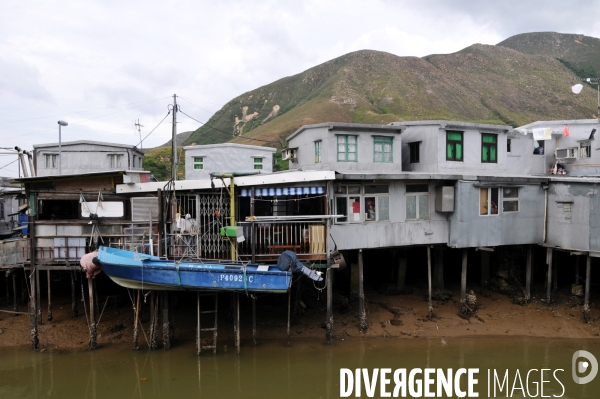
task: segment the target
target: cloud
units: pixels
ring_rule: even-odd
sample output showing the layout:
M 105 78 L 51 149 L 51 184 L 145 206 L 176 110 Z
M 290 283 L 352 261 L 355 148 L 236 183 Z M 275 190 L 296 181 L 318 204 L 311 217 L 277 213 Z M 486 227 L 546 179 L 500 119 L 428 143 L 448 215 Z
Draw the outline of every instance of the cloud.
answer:
M 542 3 L 522 1 L 420 0 L 311 0 L 284 2 L 274 0 L 201 2 L 194 0 L 146 1 L 86 0 L 67 2 L 52 0 L 34 3 L 8 0 L 0 2 L 0 120 L 0 139 L 10 146 L 18 145 L 30 149 L 33 143 L 56 141 L 56 121 L 61 118 L 70 122 L 65 134 L 70 141 L 92 137 L 131 144 L 140 137 L 133 131 L 133 121 L 139 119 L 144 126 L 142 134 L 146 134 L 163 119 L 174 94 L 180 95 L 182 111 L 204 123 L 228 101 L 246 92 L 356 50 L 373 49 L 404 56 L 423 56 L 435 53 L 451 53 L 475 43 L 495 44 L 515 34 L 534 31 L 555 31 L 600 37 L 600 26 L 595 17 L 598 1 L 547 1 Z M 171 124 L 168 118 L 145 142 L 144 147 L 162 144 L 170 138 Z M 193 130 L 201 124 L 180 114 L 177 131 Z

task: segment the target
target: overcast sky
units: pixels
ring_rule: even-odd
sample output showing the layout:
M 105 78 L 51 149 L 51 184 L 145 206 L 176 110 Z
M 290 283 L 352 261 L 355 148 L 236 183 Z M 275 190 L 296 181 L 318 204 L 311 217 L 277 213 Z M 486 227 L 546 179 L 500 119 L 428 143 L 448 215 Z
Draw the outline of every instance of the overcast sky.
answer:
M 136 145 L 141 140 L 133 121 L 140 120 L 142 137 L 148 134 L 166 116 L 173 94 L 178 94 L 181 111 L 204 123 L 228 101 L 243 93 L 352 51 L 367 49 L 386 51 L 401 56 L 423 56 L 435 53 L 453 53 L 475 43 L 495 44 L 515 34 L 539 31 L 551 31 L 600 37 L 600 24 L 597 17 L 599 1 L 450 0 L 296 1 L 161 1 L 85 0 L 69 1 L 1 0 L 0 8 L 0 146 L 31 149 L 34 144 L 58 142 L 58 119 L 69 122 L 62 130 L 62 142 L 86 139 Z M 157 146 L 169 140 L 172 126 L 169 117 L 143 143 L 144 148 Z M 17 170 L 16 157 L 0 151 L 0 176 L 16 176 Z M 178 113 L 178 131 L 194 130 L 201 124 Z

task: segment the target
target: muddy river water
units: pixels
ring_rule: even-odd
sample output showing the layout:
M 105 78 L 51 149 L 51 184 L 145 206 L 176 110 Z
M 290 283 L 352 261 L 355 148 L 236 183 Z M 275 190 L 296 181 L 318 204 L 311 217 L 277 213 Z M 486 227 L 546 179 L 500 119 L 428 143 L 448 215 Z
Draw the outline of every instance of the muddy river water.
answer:
M 0 398 L 294 398 L 315 398 L 362 397 L 384 397 L 388 394 L 410 397 L 515 397 L 600 398 L 600 375 L 587 384 L 576 384 L 572 371 L 575 366 L 577 378 L 585 378 L 594 373 L 594 357 L 600 359 L 600 340 L 509 338 L 387 339 L 338 339 L 330 346 L 316 341 L 296 340 L 288 347 L 284 341 L 271 341 L 255 347 L 244 345 L 239 356 L 230 348 L 226 352 L 221 345 L 217 354 L 206 353 L 196 356 L 193 344 L 181 344 L 167 351 L 133 351 L 128 347 L 106 345 L 95 351 L 33 352 L 28 348 L 0 348 Z M 588 358 L 579 353 L 574 361 L 574 352 L 586 350 Z

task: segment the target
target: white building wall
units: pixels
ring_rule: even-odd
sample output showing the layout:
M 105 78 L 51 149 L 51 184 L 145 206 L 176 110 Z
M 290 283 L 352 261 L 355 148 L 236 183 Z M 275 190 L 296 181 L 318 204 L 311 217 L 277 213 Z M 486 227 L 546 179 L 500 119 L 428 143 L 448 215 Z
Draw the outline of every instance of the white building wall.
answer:
M 210 173 L 217 172 L 248 172 L 273 173 L 273 155 L 276 150 L 275 148 L 227 143 L 222 144 L 189 146 L 184 147 L 185 155 L 185 180 L 195 180 L 208 178 Z M 202 169 L 196 169 L 194 164 L 201 164 L 194 161 L 194 158 L 202 158 Z M 255 168 L 255 158 L 262 158 L 261 169 Z

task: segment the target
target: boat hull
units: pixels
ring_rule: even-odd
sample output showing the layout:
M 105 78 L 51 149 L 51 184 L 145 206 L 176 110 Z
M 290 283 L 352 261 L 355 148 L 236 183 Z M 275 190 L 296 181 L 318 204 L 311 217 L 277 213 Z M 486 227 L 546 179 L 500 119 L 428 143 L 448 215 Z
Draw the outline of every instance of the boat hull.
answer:
M 240 262 L 198 261 L 175 262 L 171 260 L 162 260 L 157 257 L 106 247 L 100 247 L 98 254 L 98 260 L 101 268 L 114 282 L 126 288 L 155 290 L 214 291 L 228 291 L 274 293 L 284 293 L 288 291 L 291 281 L 291 273 L 279 270 L 275 265 L 268 265 L 246 264 Z

